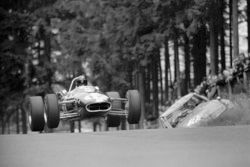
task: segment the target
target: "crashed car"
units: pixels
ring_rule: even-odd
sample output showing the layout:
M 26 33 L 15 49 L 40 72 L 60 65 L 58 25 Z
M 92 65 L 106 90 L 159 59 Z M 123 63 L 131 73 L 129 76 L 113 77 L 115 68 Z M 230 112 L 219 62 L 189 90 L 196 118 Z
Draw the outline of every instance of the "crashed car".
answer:
M 128 90 L 125 98 L 121 98 L 118 92 L 108 92 L 105 94 L 100 91 L 98 87 L 88 85 L 86 80 L 84 76 L 80 76 L 73 79 L 71 83 L 70 87 L 68 91 L 64 90 L 55 94 L 49 94 L 45 95 L 44 99 L 40 96 L 34 96 L 29 98 L 28 116 L 29 120 L 30 127 L 32 131 L 42 131 L 46 123 L 48 128 L 57 128 L 59 124 L 60 120 L 80 120 L 99 117 L 105 117 L 107 122 L 107 127 L 118 127 L 120 124 L 121 117 L 126 117 L 129 124 L 135 124 L 139 123 L 141 112 L 141 105 L 139 92 L 136 90 Z
M 225 120 L 224 122 L 219 119 L 224 118 L 227 113 L 227 112 L 235 107 L 233 103 L 230 100 L 218 98 L 216 99 L 210 100 L 204 96 L 194 93 L 190 93 L 178 100 L 163 113 L 160 117 L 161 123 L 164 128 L 172 128 L 183 127 L 187 128 L 194 127 L 200 127 L 214 125 L 220 125 L 224 123 L 225 125 Z

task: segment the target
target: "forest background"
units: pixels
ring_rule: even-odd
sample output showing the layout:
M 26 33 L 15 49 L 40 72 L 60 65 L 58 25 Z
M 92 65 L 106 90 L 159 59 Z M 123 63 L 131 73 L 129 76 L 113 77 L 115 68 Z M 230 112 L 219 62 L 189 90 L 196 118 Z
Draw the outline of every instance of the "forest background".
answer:
M 72 78 L 84 74 L 93 85 L 98 85 L 103 92 L 112 90 L 117 91 L 123 96 L 128 89 L 137 89 L 141 92 L 143 113 L 142 120 L 148 122 L 157 121 L 160 113 L 177 99 L 191 91 L 206 78 L 219 75 L 224 70 L 233 67 L 233 60 L 240 56 L 249 57 L 250 44 L 248 36 L 250 32 L 249 7 L 249 0 L 119 0 L 9 0 L 0 2 L 0 118 L 2 133 L 10 133 L 10 127 L 15 125 L 15 133 L 28 133 L 27 118 L 25 110 L 25 99 L 31 95 L 41 95 L 55 91 L 58 87 L 62 86 L 67 88 Z

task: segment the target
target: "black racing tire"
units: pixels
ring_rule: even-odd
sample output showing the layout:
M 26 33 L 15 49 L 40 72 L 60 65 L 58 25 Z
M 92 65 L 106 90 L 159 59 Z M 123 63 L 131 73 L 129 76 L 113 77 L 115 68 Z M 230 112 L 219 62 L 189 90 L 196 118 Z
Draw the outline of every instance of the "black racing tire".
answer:
M 32 96 L 34 97 L 29 97 L 28 118 L 31 131 L 43 131 L 45 123 L 44 116 L 44 105 L 43 100 L 41 96 Z
M 58 100 L 56 95 L 54 94 L 47 94 L 44 99 L 45 107 L 45 111 L 47 124 L 48 128 L 57 128 L 59 124 L 60 120 L 60 116 L 58 104 Z
M 128 109 L 128 115 L 127 120 L 129 124 L 138 124 L 140 120 L 141 114 L 141 104 L 140 95 L 138 91 L 139 90 L 128 90 L 126 96 L 128 100 L 128 107 L 127 105 Z
M 116 115 L 107 115 L 107 126 L 110 127 L 117 127 L 119 126 L 121 121 L 121 117 Z M 121 101 L 112 101 L 112 106 L 111 110 L 120 109 L 122 108 L 122 104 Z M 118 92 L 106 92 L 107 96 L 108 96 L 112 98 L 120 98 L 120 96 Z

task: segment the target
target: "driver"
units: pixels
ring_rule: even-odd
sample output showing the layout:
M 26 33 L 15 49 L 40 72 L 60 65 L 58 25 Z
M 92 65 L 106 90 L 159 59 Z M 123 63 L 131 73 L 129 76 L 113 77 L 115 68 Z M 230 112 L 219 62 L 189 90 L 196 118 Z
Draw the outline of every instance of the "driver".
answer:
M 78 78 L 76 81 L 76 87 L 78 87 L 82 85 L 87 86 L 88 82 L 86 78 Z

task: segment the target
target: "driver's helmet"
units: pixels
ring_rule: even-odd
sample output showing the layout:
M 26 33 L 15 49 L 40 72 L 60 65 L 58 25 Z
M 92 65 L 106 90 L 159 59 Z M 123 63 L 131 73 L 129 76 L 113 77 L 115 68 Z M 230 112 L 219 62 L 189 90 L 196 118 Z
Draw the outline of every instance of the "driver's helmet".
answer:
M 88 83 L 87 79 L 85 78 L 78 78 L 80 79 L 76 80 L 76 85 L 77 87 L 82 85 L 86 86 Z

